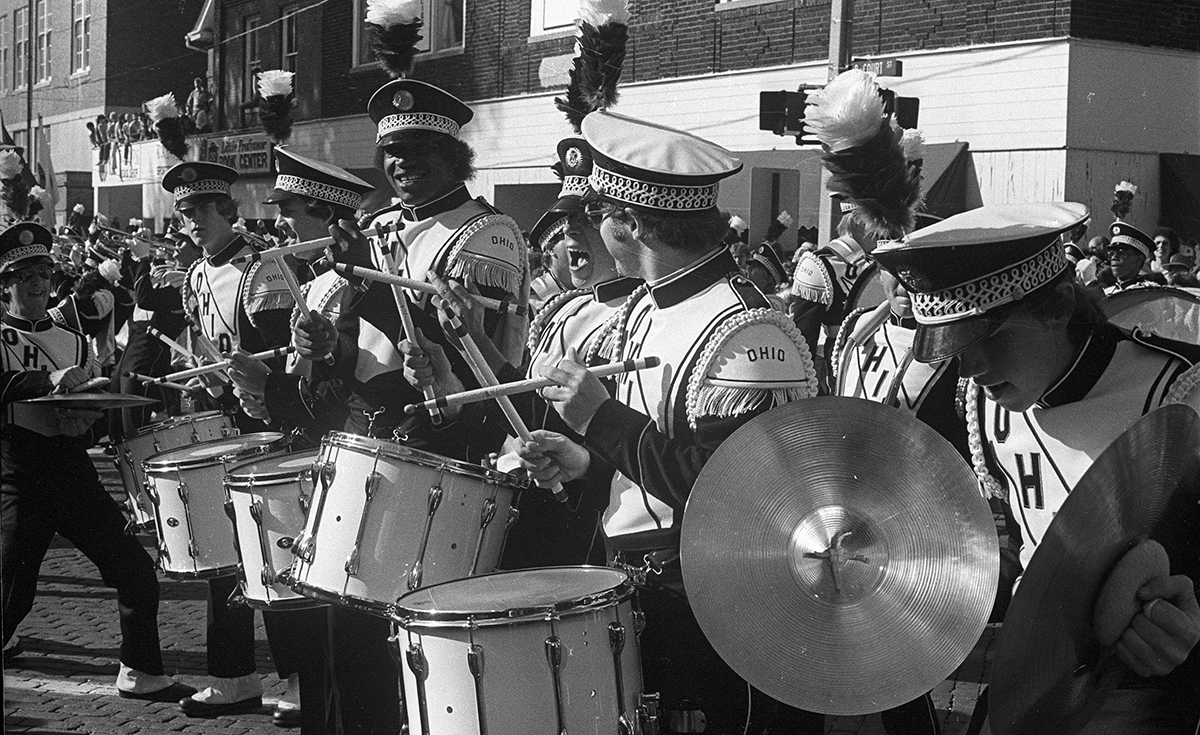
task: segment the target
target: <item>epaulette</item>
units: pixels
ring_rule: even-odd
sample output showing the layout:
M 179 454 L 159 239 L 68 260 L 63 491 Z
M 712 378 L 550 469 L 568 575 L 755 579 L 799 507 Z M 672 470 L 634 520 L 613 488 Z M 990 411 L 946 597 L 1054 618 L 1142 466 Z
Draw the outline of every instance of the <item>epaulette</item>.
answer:
M 834 284 L 835 275 L 824 259 L 811 252 L 806 252 L 801 255 L 794 273 L 791 288 L 791 292 L 799 298 L 826 306 L 832 305 L 835 297 Z
M 579 296 L 586 295 L 590 297 L 592 293 L 590 289 L 572 289 L 554 295 L 543 304 L 530 324 L 527 344 L 528 350 L 532 353 L 540 341 L 542 333 L 552 316 L 570 301 Z
M 873 311 L 874 307 L 864 307 L 853 310 L 842 322 L 836 335 L 833 347 L 833 352 L 831 356 L 833 374 L 836 376 L 840 373 L 840 357 L 844 349 L 847 338 L 852 331 L 859 318 L 864 314 Z
M 689 425 L 695 428 L 698 419 L 706 416 L 729 417 L 753 410 L 769 400 L 775 405 L 817 395 L 818 385 L 815 368 L 804 337 L 788 316 L 770 308 L 758 308 L 736 314 L 725 320 L 710 336 L 689 378 L 686 402 Z
M 449 277 L 460 280 L 468 280 L 482 286 L 498 287 L 511 294 L 516 294 L 524 282 L 525 270 L 528 266 L 525 240 L 516 221 L 507 215 L 501 214 L 484 202 L 489 211 L 467 223 L 458 233 L 448 256 Z M 502 228 L 504 235 L 494 235 L 489 241 L 473 242 L 474 236 L 487 228 Z
M 245 273 L 241 295 L 243 311 L 253 327 L 258 328 L 256 314 L 263 311 L 286 308 L 289 301 L 293 306 L 293 311 L 297 305 L 289 290 L 285 289 L 277 290 L 272 294 L 269 288 L 265 296 L 255 288 L 255 281 L 263 264 L 267 261 L 257 260 L 248 265 Z M 279 263 L 279 267 L 290 267 L 285 263 Z M 265 274 L 264 279 L 270 279 L 271 275 Z

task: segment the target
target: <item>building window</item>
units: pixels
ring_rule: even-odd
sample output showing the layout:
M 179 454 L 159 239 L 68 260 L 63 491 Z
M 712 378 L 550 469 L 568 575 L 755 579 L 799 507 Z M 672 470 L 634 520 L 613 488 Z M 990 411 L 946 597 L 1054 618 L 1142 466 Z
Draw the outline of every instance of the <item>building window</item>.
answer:
M 424 23 L 421 42 L 417 46 L 420 51 L 434 53 L 464 48 L 464 34 L 465 0 L 423 0 L 423 15 Z M 370 35 L 364 24 L 366 8 L 366 0 L 354 0 L 354 47 L 356 51 L 355 66 L 369 65 L 375 62 L 374 56 L 370 49 Z M 549 3 L 557 0 L 545 0 Z
M 575 27 L 575 21 L 579 14 L 579 4 L 570 0 L 531 0 L 531 18 L 530 37 L 568 31 L 573 31 Z
M 281 26 L 281 68 L 286 71 L 295 72 L 297 67 L 298 50 L 297 29 L 297 14 L 299 9 L 297 5 L 291 5 L 282 9 L 281 14 L 282 19 Z
M 2 15 L 0 19 L 0 93 L 6 93 L 10 90 L 12 56 L 11 52 L 10 19 L 8 15 Z
M 259 38 L 260 16 L 245 16 L 243 23 L 243 83 L 241 113 L 241 127 L 256 127 L 258 123 L 257 96 L 257 75 L 262 69 Z
M 23 89 L 27 84 L 27 75 L 29 55 L 28 8 L 19 8 L 14 11 L 13 32 L 15 54 L 14 55 L 13 89 Z
M 48 82 L 51 78 L 51 33 L 48 0 L 35 0 L 35 16 L 36 20 L 35 33 L 35 79 L 36 83 Z
M 72 5 L 72 72 L 83 72 L 90 69 L 90 12 L 91 0 L 73 0 Z

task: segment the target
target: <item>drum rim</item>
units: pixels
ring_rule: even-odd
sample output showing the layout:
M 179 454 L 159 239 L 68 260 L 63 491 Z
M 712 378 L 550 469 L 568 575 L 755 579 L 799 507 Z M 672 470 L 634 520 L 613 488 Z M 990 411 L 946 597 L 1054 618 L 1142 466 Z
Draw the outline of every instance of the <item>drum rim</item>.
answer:
M 322 439 L 322 454 L 327 446 L 352 449 L 362 449 L 369 453 L 379 450 L 380 455 L 390 458 L 409 461 L 422 466 L 441 468 L 450 473 L 503 484 L 522 491 L 530 486 L 529 480 L 511 473 L 507 473 L 402 445 L 391 441 L 373 438 L 345 432 L 331 431 Z
M 219 465 L 224 464 L 226 460 L 237 457 L 246 452 L 267 452 L 273 444 L 285 441 L 288 435 L 278 432 L 255 432 L 252 433 L 214 439 L 168 450 L 152 455 L 142 462 L 144 473 L 150 474 Z M 209 455 L 198 459 L 169 462 L 165 462 L 161 458 L 180 451 L 216 442 L 224 442 L 264 435 L 264 433 L 278 437 L 269 442 L 250 447 L 246 447 L 234 452 L 218 455 Z
M 130 438 L 134 438 L 140 436 L 149 435 L 156 431 L 190 423 L 218 416 L 228 416 L 224 412 L 217 410 L 208 411 L 171 417 L 139 428 L 134 432 Z
M 400 597 L 393 607 L 391 618 L 403 628 L 468 628 L 485 627 L 567 617 L 609 607 L 629 599 L 637 589 L 631 574 L 620 569 L 596 565 L 562 565 L 532 569 L 509 570 L 448 581 L 414 590 Z M 516 607 L 503 610 L 469 611 L 462 610 L 450 611 L 417 610 L 404 605 L 405 599 L 442 586 L 488 577 L 518 574 L 545 570 L 605 570 L 624 577 L 616 585 L 589 595 L 533 607 Z
M 230 468 L 226 474 L 225 483 L 228 488 L 241 490 L 259 486 L 281 484 L 286 484 L 311 472 L 312 465 L 300 470 L 284 471 L 250 475 L 239 474 L 239 470 L 251 465 L 293 455 L 312 454 L 313 465 L 319 459 L 321 451 L 318 447 L 299 451 L 285 451 L 274 452 L 239 463 Z

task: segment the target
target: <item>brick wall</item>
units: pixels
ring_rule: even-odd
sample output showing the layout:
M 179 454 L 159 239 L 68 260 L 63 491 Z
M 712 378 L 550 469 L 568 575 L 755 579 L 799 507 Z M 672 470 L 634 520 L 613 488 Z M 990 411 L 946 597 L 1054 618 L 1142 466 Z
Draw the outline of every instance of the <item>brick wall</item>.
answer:
M 1130 0 L 1121 3 L 1102 0 L 1073 0 L 1070 9 L 1072 35 L 1085 38 L 1108 40 L 1146 46 L 1155 46 L 1200 51 L 1200 4 L 1193 0 Z

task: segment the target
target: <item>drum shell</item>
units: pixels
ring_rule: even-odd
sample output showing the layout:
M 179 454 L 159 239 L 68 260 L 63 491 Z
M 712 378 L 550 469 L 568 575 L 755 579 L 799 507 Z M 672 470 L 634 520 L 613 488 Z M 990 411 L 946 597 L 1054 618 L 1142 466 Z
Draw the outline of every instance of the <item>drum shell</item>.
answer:
M 234 525 L 226 507 L 227 495 L 223 484 L 227 469 L 270 451 L 282 449 L 285 443 L 283 434 L 264 432 L 200 443 L 187 448 L 202 453 L 206 447 L 234 441 L 242 442 L 241 446 L 219 456 L 175 462 L 171 461 L 182 452 L 182 448 L 154 454 L 142 463 L 154 508 L 159 541 L 159 568 L 169 577 L 185 579 L 203 579 L 235 574 L 238 566 Z
M 511 476 L 384 441 L 336 432 L 326 435 L 316 467 L 318 480 L 293 569 L 293 588 L 307 596 L 388 617 L 397 599 L 414 588 L 492 571 L 499 560 L 521 482 Z M 367 503 L 367 485 L 372 473 L 378 474 L 371 501 Z M 352 556 L 357 560 L 357 570 L 348 572 Z
M 624 585 L 623 591 L 612 590 L 605 600 L 589 600 L 579 605 L 556 605 L 557 610 L 514 609 L 472 626 L 468 615 L 459 621 L 417 619 L 403 609 L 398 637 L 410 733 L 423 733 L 422 712 L 429 718 L 428 735 L 442 733 L 504 735 L 524 735 L 531 732 L 559 732 L 554 676 L 547 653 L 547 640 L 553 636 L 559 640 L 562 654 L 558 677 L 565 732 L 609 735 L 617 731 L 622 711 L 636 733 L 641 693 L 643 689 L 640 652 L 632 604 L 632 586 Z M 617 695 L 618 689 L 610 626 L 618 626 L 624 641 L 619 655 L 623 709 Z M 479 679 L 482 707 L 477 699 L 475 678 L 468 662 L 471 645 L 481 648 L 483 665 Z M 522 575 L 546 571 L 537 569 L 496 574 L 489 577 L 512 576 L 511 584 L 519 589 Z M 416 655 L 427 671 L 420 687 L 411 662 Z
M 155 526 L 152 503 L 146 493 L 147 480 L 142 467 L 143 461 L 156 454 L 196 443 L 237 435 L 238 431 L 230 417 L 217 411 L 175 417 L 142 427 L 132 435 L 117 443 L 115 462 L 127 494 L 126 508 L 137 530 L 153 530 Z
M 243 599 L 249 606 L 264 609 L 292 609 L 314 606 L 318 603 L 293 591 L 287 584 L 288 579 L 279 579 L 278 575 L 283 572 L 289 576 L 294 557 L 293 548 L 297 536 L 304 527 L 307 510 L 313 494 L 312 464 L 317 460 L 318 451 L 312 450 L 259 459 L 232 467 L 225 478 L 225 487 L 233 513 L 238 555 L 240 560 L 239 573 Z M 256 473 L 270 459 L 304 463 L 306 467 L 289 472 Z M 280 580 L 264 585 L 262 576 L 265 566 L 263 557 L 264 545 L 270 565 L 268 577 Z M 250 504 L 258 502 L 259 520 L 255 520 Z

